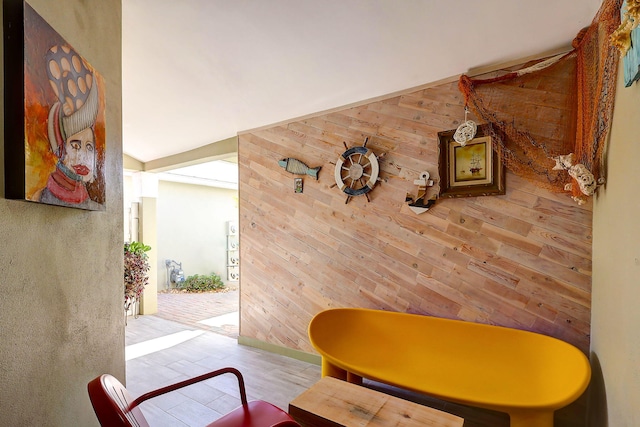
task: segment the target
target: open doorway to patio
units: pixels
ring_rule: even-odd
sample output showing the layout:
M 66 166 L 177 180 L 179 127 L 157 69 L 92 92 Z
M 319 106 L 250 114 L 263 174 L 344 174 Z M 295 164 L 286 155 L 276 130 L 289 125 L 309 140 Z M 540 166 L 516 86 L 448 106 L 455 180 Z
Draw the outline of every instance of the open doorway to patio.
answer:
M 237 338 L 239 325 L 239 264 L 237 159 L 229 158 L 180 168 L 153 174 L 152 179 L 156 191 L 152 194 L 153 204 L 155 240 L 151 246 L 155 253 L 151 260 L 150 279 L 155 282 L 157 293 L 157 316 L 194 327 Z M 124 183 L 125 231 L 125 241 L 139 241 L 150 234 L 145 223 L 145 233 L 139 234 L 143 221 L 150 221 L 149 214 L 142 215 L 140 205 L 145 199 L 140 196 L 139 182 L 135 173 L 125 173 Z M 203 290 L 202 283 L 208 280 L 222 281 L 223 287 Z M 194 283 L 194 277 L 199 286 L 185 286 Z M 155 292 L 150 285 L 145 292 Z

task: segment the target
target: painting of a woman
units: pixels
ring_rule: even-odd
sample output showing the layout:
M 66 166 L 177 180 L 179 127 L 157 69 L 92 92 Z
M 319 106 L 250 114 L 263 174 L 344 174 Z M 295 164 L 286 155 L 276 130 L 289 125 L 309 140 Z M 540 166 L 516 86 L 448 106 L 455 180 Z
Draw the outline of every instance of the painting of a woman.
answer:
M 96 148 L 94 127 L 98 110 L 98 88 L 94 81 L 93 76 L 77 53 L 67 46 L 53 46 L 46 55 L 47 69 L 50 84 L 58 99 L 50 109 L 47 126 L 49 143 L 52 151 L 58 159 L 55 170 L 50 174 L 45 188 L 35 196 L 40 202 L 95 210 L 99 208 L 89 195 L 85 185 L 94 181 L 96 177 Z
M 96 70 L 27 4 L 25 6 L 25 199 L 46 204 L 92 210 L 105 210 L 105 116 L 104 81 Z

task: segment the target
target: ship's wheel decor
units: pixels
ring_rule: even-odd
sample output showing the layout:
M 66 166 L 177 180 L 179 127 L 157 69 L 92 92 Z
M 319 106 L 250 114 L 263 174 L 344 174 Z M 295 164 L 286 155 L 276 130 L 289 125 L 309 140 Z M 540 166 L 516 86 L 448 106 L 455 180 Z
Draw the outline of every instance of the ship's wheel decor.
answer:
M 379 167 L 378 158 L 372 150 L 366 147 L 369 138 L 366 138 L 362 146 L 349 147 L 344 143 L 346 150 L 338 159 L 335 165 L 335 170 L 334 175 L 336 184 L 331 187 L 338 186 L 347 196 L 345 204 L 353 197 L 363 195 L 370 201 L 368 194 L 375 186 L 377 182 L 382 180 L 378 177 L 379 173 Z

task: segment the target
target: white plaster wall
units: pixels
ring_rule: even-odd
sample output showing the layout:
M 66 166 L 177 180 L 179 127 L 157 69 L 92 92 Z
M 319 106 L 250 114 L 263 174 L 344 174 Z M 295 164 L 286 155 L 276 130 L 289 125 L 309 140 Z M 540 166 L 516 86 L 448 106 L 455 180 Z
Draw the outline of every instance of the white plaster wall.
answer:
M 165 181 L 160 181 L 158 187 L 157 212 L 158 276 L 158 290 L 166 289 L 167 273 L 165 262 L 168 259 L 182 262 L 185 276 L 218 273 L 224 282 L 235 286 L 236 282 L 226 282 L 226 222 L 232 220 L 238 222 L 237 190 L 233 190 Z
M 638 191 L 640 180 L 640 86 L 637 82 L 627 89 L 623 86 L 622 69 L 619 73 L 614 114 L 607 159 L 608 174 L 606 187 L 600 189 L 594 204 L 593 251 L 592 334 L 591 344 L 594 373 L 593 391 L 590 406 L 590 427 L 631 427 L 640 426 L 640 329 L 640 198 Z
M 104 76 L 106 84 L 107 123 L 106 144 L 106 212 L 94 212 L 4 199 L 4 138 L 0 131 L 0 197 L 0 394 L 0 426 L 98 426 L 87 394 L 87 382 L 102 373 L 109 372 L 124 380 L 124 322 L 122 304 L 122 246 L 123 224 L 122 190 L 121 55 L 121 0 L 28 0 L 34 9 Z M 4 123 L 0 113 L 2 127 L 22 124 Z

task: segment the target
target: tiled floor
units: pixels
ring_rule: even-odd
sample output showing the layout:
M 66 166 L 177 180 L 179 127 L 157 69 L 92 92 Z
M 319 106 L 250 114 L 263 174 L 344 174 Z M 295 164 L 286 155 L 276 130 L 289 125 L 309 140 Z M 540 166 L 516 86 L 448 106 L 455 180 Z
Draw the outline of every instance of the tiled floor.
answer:
M 266 400 L 286 410 L 290 401 L 320 379 L 320 367 L 315 365 L 284 357 L 249 347 L 238 345 L 235 339 L 205 330 L 192 327 L 153 315 L 129 318 L 126 332 L 127 386 L 134 396 L 184 379 L 227 366 L 233 366 L 241 371 L 245 379 L 248 398 Z M 142 410 L 151 425 L 173 427 L 205 425 L 240 405 L 235 377 L 227 374 L 142 403 Z
M 148 391 L 213 370 L 228 366 L 236 367 L 244 374 L 249 399 L 263 399 L 287 410 L 289 402 L 320 379 L 320 367 L 315 365 L 238 344 L 238 291 L 216 294 L 158 294 L 158 314 L 128 318 L 126 330 L 127 388 L 136 396 Z M 153 426 L 164 427 L 203 426 L 240 405 L 235 378 L 229 374 L 154 399 L 142 404 L 142 411 Z M 489 413 L 411 394 L 369 382 L 368 386 L 429 406 L 456 414 L 465 418 L 465 427 L 490 427 L 509 426 L 504 414 Z

